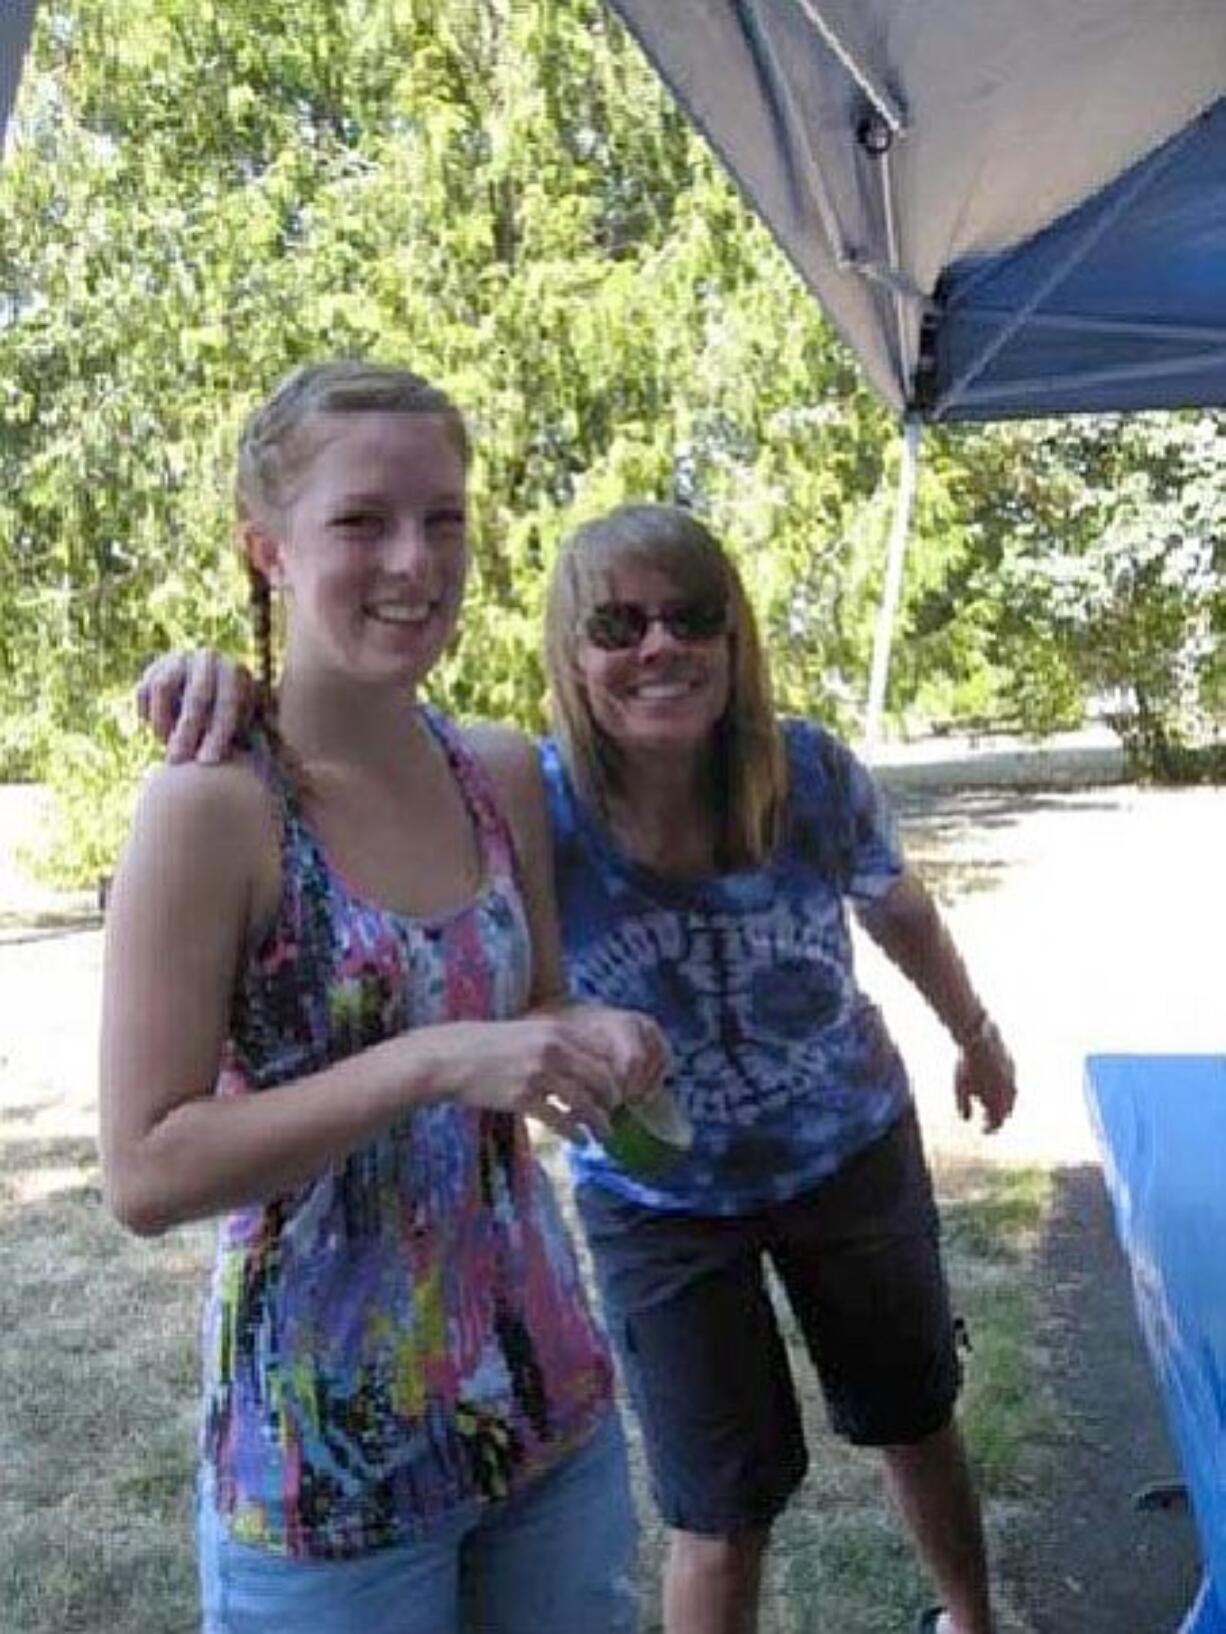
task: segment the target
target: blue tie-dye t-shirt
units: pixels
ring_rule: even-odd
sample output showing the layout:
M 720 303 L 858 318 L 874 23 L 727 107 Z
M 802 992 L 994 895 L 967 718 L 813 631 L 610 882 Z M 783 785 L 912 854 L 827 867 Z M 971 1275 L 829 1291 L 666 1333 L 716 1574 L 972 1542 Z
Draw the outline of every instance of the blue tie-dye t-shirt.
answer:
M 845 899 L 879 900 L 897 881 L 904 867 L 890 816 L 872 777 L 843 744 L 812 722 L 788 721 L 783 726 L 789 769 L 788 815 L 783 840 L 769 863 L 757 869 L 685 880 L 666 878 L 628 859 L 580 802 L 553 742 L 542 745 L 542 763 L 551 805 L 560 911 L 572 989 L 577 996 L 647 1012 L 661 1022 L 675 1058 L 670 1084 L 694 1125 L 695 1143 L 684 1159 L 661 1176 L 643 1180 L 620 1167 L 594 1141 L 573 1150 L 575 1179 L 595 1181 L 652 1208 L 733 1215 L 792 1197 L 822 1180 L 893 1125 L 910 1102 L 906 1071 L 876 1008 L 857 986 Z

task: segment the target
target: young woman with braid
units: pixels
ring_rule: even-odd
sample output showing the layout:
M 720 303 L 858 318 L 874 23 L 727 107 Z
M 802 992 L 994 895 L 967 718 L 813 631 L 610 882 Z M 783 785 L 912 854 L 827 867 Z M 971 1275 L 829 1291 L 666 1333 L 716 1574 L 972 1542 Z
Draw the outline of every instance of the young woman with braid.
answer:
M 778 719 L 752 611 L 731 558 L 695 516 L 671 506 L 628 505 L 583 526 L 561 547 L 550 584 L 545 644 L 557 736 L 542 746 L 564 946 L 575 992 L 652 1014 L 670 1039 L 674 1088 L 694 1128 L 693 1148 L 667 1172 L 635 1174 L 593 1139 L 575 1149 L 576 1196 L 670 1537 L 663 1596 L 666 1634 L 748 1634 L 756 1627 L 761 1573 L 772 1525 L 803 1477 L 807 1457 L 793 1379 L 764 1278 L 769 1263 L 786 1292 L 839 1434 L 881 1451 L 890 1488 L 945 1603 L 922 1614 L 929 1634 L 990 1634 L 992 1621 L 980 1514 L 953 1412 L 961 1378 L 933 1201 L 904 1063 L 855 975 L 848 906 L 936 1012 L 958 1045 L 954 1092 L 964 1117 L 980 1102 L 990 1132 L 1009 1116 L 1016 1096 L 1012 1062 L 927 891 L 905 862 L 880 791 L 849 749 L 816 721 Z M 206 692 L 215 659 L 163 659 L 145 678 L 147 705 L 165 737 L 179 692 Z M 205 730 L 210 754 L 223 751 L 244 687 L 227 671 L 228 710 L 186 709 L 171 752 L 191 755 Z
M 205 1634 L 457 1634 L 633 1634 L 633 1521 L 605 1342 L 589 1313 L 572 1251 L 526 1136 L 526 1114 L 570 1137 L 603 1133 L 618 1102 L 655 1086 L 666 1059 L 660 1033 L 646 1017 L 563 1000 L 543 792 L 533 746 L 507 730 L 461 731 L 415 696 L 455 629 L 465 576 L 466 429 L 443 393 L 405 370 L 337 362 L 295 372 L 248 421 L 238 452 L 239 535 L 250 571 L 265 705 L 240 754 L 221 767 L 168 766 L 146 785 L 109 905 L 102 1039 L 102 1145 L 108 1203 L 131 1229 L 149 1235 L 195 1217 L 221 1216 L 216 1269 L 207 1308 L 199 1531 Z M 272 712 L 271 599 L 275 589 L 285 607 L 286 651 Z

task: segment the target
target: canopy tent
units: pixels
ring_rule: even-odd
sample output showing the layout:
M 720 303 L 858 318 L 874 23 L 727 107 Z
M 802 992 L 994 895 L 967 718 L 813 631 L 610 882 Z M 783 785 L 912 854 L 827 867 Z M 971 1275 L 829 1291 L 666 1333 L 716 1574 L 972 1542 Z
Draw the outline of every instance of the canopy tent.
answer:
M 852 348 L 877 391 L 906 418 L 899 482 L 870 679 L 864 738 L 873 745 L 883 710 L 894 616 L 900 589 L 921 421 L 969 421 L 1083 411 L 1119 411 L 1226 403 L 1226 2 L 1215 0 L 671 0 L 610 0 Z
M 860 361 L 873 386 L 909 423 L 867 716 L 870 741 L 880 715 L 920 422 L 1226 403 L 1226 0 L 606 0 L 634 33 L 680 102 L 710 141 Z M 0 0 L 0 136 L 10 110 L 37 0 Z
M 770 228 L 888 403 L 932 421 L 1226 403 L 1226 3 L 1212 0 L 671 0 L 610 0 Z

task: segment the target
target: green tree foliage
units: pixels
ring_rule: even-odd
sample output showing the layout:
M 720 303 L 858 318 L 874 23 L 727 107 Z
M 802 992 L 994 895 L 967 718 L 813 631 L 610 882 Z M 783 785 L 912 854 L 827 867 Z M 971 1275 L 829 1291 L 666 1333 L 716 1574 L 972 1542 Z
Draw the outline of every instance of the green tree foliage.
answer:
M 1077 724 L 1092 700 L 1120 730 L 1137 772 L 1178 779 L 1221 763 L 1213 746 L 1226 722 L 1223 645 L 1226 616 L 1226 416 L 1210 411 L 1178 414 L 1073 418 L 934 435 L 928 444 L 930 513 L 911 571 L 904 637 L 894 673 L 895 701 L 930 718 L 975 714 L 1039 733 Z
M 439 676 L 439 696 L 459 713 L 544 721 L 538 636 L 543 580 L 559 535 L 573 522 L 627 496 L 677 498 L 700 507 L 738 550 L 767 631 L 785 707 L 834 712 L 861 704 L 887 517 L 894 432 L 796 278 L 600 0 L 43 0 L 12 149 L 0 176 L 0 768 L 92 787 L 109 762 L 125 779 L 143 756 L 118 705 L 147 657 L 173 644 L 245 648 L 243 589 L 230 542 L 229 485 L 235 431 L 244 413 L 289 365 L 348 352 L 405 359 L 449 387 L 469 412 L 475 433 L 474 572 L 464 639 Z M 1058 546 L 1062 495 L 1080 496 L 1075 463 L 1033 446 L 997 433 L 933 439 L 922 477 L 891 702 L 895 714 L 1029 709 L 1017 677 L 1036 672 L 1022 648 L 1039 632 L 1052 676 L 1037 713 L 1075 713 L 1083 680 L 1032 594 L 1030 623 L 1002 607 L 998 581 L 1018 548 L 1027 562 Z M 90 869 L 115 841 L 95 835 Z
M 308 0 L 49 0 L 43 8 L 14 151 L 1 178 L 0 327 L 5 628 L 0 674 L 9 759 L 91 727 L 95 710 L 167 644 L 242 644 L 242 594 L 229 543 L 227 477 L 240 416 L 288 365 L 311 356 L 356 352 L 405 358 L 450 387 L 472 415 L 479 453 L 474 492 L 476 567 L 465 642 L 440 679 L 445 701 L 462 712 L 543 721 L 538 635 L 542 578 L 558 535 L 572 520 L 630 494 L 682 497 L 702 506 L 736 541 L 779 651 L 783 697 L 810 708 L 823 700 L 831 658 L 861 639 L 871 586 L 849 599 L 843 568 L 856 519 L 875 489 L 888 429 L 813 307 L 629 41 L 595 0 L 462 0 Z
M 1221 479 L 1226 460 L 1226 416 L 1208 413 L 1105 419 L 1050 428 L 1052 457 L 1069 471 L 1067 512 L 1060 529 L 1061 549 L 1054 549 L 1050 526 L 1014 543 L 1003 578 L 1011 619 L 1022 637 L 1040 625 L 1076 687 L 1104 698 L 1139 771 L 1173 781 L 1221 763 L 1215 741 L 1226 718 L 1226 492 Z

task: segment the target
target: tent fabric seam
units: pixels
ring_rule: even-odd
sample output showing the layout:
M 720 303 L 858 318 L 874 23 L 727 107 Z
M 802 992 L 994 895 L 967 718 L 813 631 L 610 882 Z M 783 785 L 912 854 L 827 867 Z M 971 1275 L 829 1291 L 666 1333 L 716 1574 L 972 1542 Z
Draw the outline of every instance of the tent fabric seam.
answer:
M 1170 166 L 1197 127 L 1199 120 L 1195 120 L 1163 145 L 1139 162 L 1130 185 L 1124 186 L 1110 208 L 1086 222 L 1085 231 L 1056 268 L 1016 310 L 1010 319 L 936 399 L 934 417 L 943 419 L 949 408 L 963 399 L 964 393 L 992 360 L 1024 327 L 1029 318 L 1069 277 L 1075 268 L 1081 264 L 1111 226 Z M 946 309 L 948 313 L 958 312 L 966 288 L 956 293 Z

